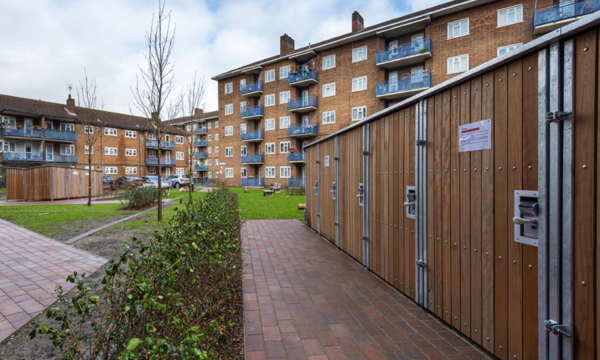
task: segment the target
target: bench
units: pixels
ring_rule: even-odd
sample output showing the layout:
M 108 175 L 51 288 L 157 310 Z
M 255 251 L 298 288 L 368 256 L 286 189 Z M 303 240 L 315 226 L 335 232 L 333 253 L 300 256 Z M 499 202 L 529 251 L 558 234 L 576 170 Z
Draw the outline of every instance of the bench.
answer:
M 282 186 L 281 184 L 277 184 L 277 183 L 272 186 L 271 187 L 270 189 L 276 193 L 280 193 Z
M 263 190 L 263 196 L 268 197 L 273 197 L 273 195 L 274 191 L 272 190 Z

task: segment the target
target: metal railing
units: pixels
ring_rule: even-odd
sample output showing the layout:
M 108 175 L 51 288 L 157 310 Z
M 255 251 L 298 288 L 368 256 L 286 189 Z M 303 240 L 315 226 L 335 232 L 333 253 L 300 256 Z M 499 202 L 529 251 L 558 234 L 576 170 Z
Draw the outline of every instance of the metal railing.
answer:
M 310 70 L 294 72 L 288 74 L 288 84 L 292 85 L 294 83 L 306 80 L 313 79 L 318 81 L 318 70 L 316 69 L 312 69 L 314 70 Z
M 200 153 L 195 153 L 194 157 L 197 159 L 203 159 L 208 158 L 208 153 L 206 152 L 198 152 Z
M 240 86 L 241 95 L 242 95 L 258 91 L 263 91 L 264 87 L 264 85 L 262 81 L 261 81 L 249 84 Z
M 34 152 L 30 153 L 22 152 L 4 152 L 2 155 L 2 161 L 27 162 L 49 162 L 72 163 L 77 163 L 77 155 L 63 155 L 50 153 L 40 152 Z
M 49 139 L 59 140 L 72 141 L 77 141 L 77 133 L 74 131 L 59 130 L 51 129 L 45 129 L 44 132 L 44 138 Z
M 171 159 L 167 160 L 165 159 L 161 159 L 161 167 L 162 165 L 167 166 L 174 166 L 176 162 L 175 159 Z M 157 166 L 158 164 L 158 158 L 147 158 L 146 161 L 146 165 L 153 165 Z
M 306 161 L 306 153 L 304 152 L 292 152 L 288 153 L 288 160 L 289 162 L 300 161 Z
M 258 154 L 249 154 L 241 156 L 241 160 L 242 164 L 262 163 L 264 163 L 264 154 L 256 153 Z
M 2 128 L 2 136 L 14 136 L 34 138 L 43 138 L 43 131 L 40 129 L 18 128 Z
M 264 178 L 242 178 L 242 186 L 259 187 L 265 186 L 264 185 Z
M 301 135 L 317 135 L 318 133 L 318 125 L 313 123 L 311 124 L 303 125 L 305 124 L 291 125 L 288 129 L 288 136 Z
M 195 142 L 195 146 L 197 147 L 201 147 L 206 146 L 208 145 L 208 141 L 206 140 L 198 140 Z
M 376 64 L 378 64 L 407 57 L 429 52 L 431 52 L 431 42 L 429 38 L 425 40 L 418 42 L 412 42 L 408 44 L 404 44 L 396 47 L 392 47 L 384 50 L 376 51 Z
M 305 183 L 304 178 L 300 177 L 293 177 L 288 179 L 288 186 L 291 187 L 305 187 Z
M 534 27 L 545 24 L 585 15 L 592 13 L 600 9 L 600 0 L 593 0 L 591 1 L 577 1 L 567 2 L 543 8 L 537 9 L 534 11 L 533 22 Z
M 177 147 L 176 146 L 175 142 L 161 142 L 161 149 L 174 149 Z M 153 148 L 157 148 L 158 146 L 158 141 L 154 140 L 149 140 L 151 141 L 146 141 L 146 147 Z
M 242 133 L 241 135 L 241 139 L 242 141 L 247 140 L 256 140 L 258 139 L 263 140 L 264 138 L 264 134 L 263 130 L 256 130 L 252 131 L 247 131 L 246 133 Z
M 242 118 L 247 117 L 260 115 L 264 115 L 264 109 L 262 105 L 256 105 L 258 106 L 250 107 L 246 107 L 241 110 L 241 116 Z
M 431 86 L 431 78 L 429 72 L 423 72 L 425 73 L 408 76 L 406 78 L 395 81 L 377 82 L 376 85 L 376 94 L 377 96 L 418 89 L 422 88 L 426 88 Z
M 195 165 L 195 171 L 207 171 L 208 169 L 208 165 Z
M 288 109 L 289 111 L 308 107 L 313 107 L 318 108 L 318 97 L 314 95 L 311 95 L 311 96 L 293 99 L 288 102 Z
M 195 132 L 196 135 L 203 135 L 207 134 L 207 128 L 198 128 L 200 129 L 196 129 Z

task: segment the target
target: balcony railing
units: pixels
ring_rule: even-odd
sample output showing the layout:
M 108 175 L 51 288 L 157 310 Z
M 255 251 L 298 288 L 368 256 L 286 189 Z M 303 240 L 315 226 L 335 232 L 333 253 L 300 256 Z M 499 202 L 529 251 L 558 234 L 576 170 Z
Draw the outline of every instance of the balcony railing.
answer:
M 242 164 L 260 164 L 264 163 L 264 154 L 246 154 L 248 155 L 243 155 L 241 156 L 241 160 Z
M 240 87 L 241 95 L 245 95 L 254 93 L 263 92 L 264 88 L 264 85 L 262 81 L 258 81 L 260 82 L 250 83 L 252 84 L 243 85 Z
M 293 177 L 288 179 L 288 186 L 291 187 L 305 187 L 305 183 L 304 178 L 300 177 Z
M 241 134 L 241 140 L 244 141 L 258 141 L 258 140 L 262 141 L 264 138 L 264 132 L 261 130 L 255 130 L 253 131 L 249 131 Z
M 264 186 L 264 178 L 242 178 L 242 186 L 256 187 L 260 187 Z
M 291 125 L 288 129 L 288 136 L 302 137 L 306 137 L 313 136 L 318 134 L 318 129 L 317 124 L 312 123 L 314 124 L 305 124 Z
M 393 47 L 383 50 L 377 51 L 376 56 L 376 64 L 379 65 L 384 63 L 409 57 L 422 54 L 431 53 L 431 43 L 430 39 L 426 39 L 425 41 L 413 42 L 395 47 Z
M 49 139 L 57 140 L 70 141 L 77 141 L 77 133 L 74 131 L 57 130 L 53 129 L 45 129 L 44 132 L 44 138 Z
M 208 158 L 208 153 L 206 152 L 198 152 L 200 153 L 195 153 L 194 157 L 197 159 L 203 159 Z
M 19 128 L 2 128 L 2 135 L 3 137 L 12 136 L 22 137 L 35 138 L 43 138 L 43 130 L 39 129 Z
M 195 132 L 196 135 L 206 135 L 207 133 L 207 128 L 198 128 L 200 129 L 196 129 Z
M 538 9 L 535 10 L 533 19 L 534 27 L 567 19 L 590 14 L 600 9 L 600 0 L 594 0 L 592 1 L 580 1 L 566 2 L 552 6 Z
M 165 159 L 161 159 L 161 166 L 174 166 L 176 162 L 175 159 L 171 159 L 167 160 Z M 151 165 L 157 166 L 158 164 L 158 158 L 147 158 L 146 161 L 146 165 L 153 166 Z
M 208 169 L 208 165 L 195 165 L 195 171 L 207 171 Z
M 251 117 L 262 117 L 264 114 L 264 109 L 262 105 L 257 105 L 259 106 L 250 107 L 246 107 L 241 110 L 241 116 L 242 118 Z
M 177 148 L 175 142 L 161 142 L 161 149 L 169 150 Z M 154 141 L 156 140 L 152 141 L 146 141 L 146 147 L 151 148 L 158 148 L 158 141 Z
M 62 155 L 50 153 L 40 152 L 31 153 L 21 152 L 4 152 L 2 155 L 2 161 L 29 162 L 48 162 L 71 163 L 77 163 L 77 155 Z
M 431 87 L 431 78 L 428 72 L 425 72 L 421 74 L 411 75 L 407 77 L 396 81 L 376 82 L 376 96 L 380 96 L 425 88 Z
M 306 160 L 306 156 L 305 152 L 291 152 L 289 153 L 288 154 L 288 162 L 305 162 Z
M 301 110 L 307 111 L 314 110 L 318 108 L 318 97 L 313 95 L 312 96 L 304 97 L 291 100 L 288 103 L 288 110 L 291 111 L 303 111 Z
M 204 147 L 208 145 L 208 141 L 206 140 L 198 140 L 195 142 L 195 146 L 198 147 Z
M 288 74 L 288 85 L 305 84 L 309 84 L 318 82 L 318 70 L 314 69 L 313 70 L 299 71 Z

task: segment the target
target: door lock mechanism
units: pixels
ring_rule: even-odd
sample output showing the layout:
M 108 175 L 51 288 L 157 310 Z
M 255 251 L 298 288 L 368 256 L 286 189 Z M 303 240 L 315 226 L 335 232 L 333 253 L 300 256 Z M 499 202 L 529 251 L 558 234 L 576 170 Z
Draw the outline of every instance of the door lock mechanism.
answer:
M 361 182 L 359 185 L 358 194 L 356 195 L 359 201 L 359 206 L 364 206 L 364 186 Z
M 565 324 L 559 324 L 554 320 L 550 319 L 544 321 L 545 326 L 545 330 L 554 334 L 558 334 L 563 335 L 570 338 L 572 335 L 571 329 L 569 325 Z
M 330 190 L 331 194 L 332 192 L 333 200 L 336 200 L 336 182 L 334 182 L 336 181 L 332 182 L 332 190 Z

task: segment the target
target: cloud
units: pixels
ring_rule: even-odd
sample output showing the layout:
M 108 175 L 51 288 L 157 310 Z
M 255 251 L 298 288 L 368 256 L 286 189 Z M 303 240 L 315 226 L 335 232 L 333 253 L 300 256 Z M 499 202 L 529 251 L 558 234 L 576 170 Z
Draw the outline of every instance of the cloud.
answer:
M 76 85 L 83 75 L 84 66 L 97 81 L 98 94 L 102 96 L 107 110 L 128 113 L 132 98 L 130 89 L 135 83 L 138 65 L 142 65 L 145 47 L 144 36 L 157 9 L 157 1 L 139 0 L 113 0 L 95 1 L 73 0 L 0 1 L 0 21 L 4 30 L 1 41 L 3 50 L 0 60 L 0 93 L 63 103 L 67 97 L 69 84 Z M 285 33 L 295 39 L 297 48 L 351 31 L 351 13 L 355 10 L 360 12 L 367 26 L 391 19 L 442 2 L 437 0 L 413 2 L 386 0 L 361 1 L 357 0 L 294 0 L 219 1 L 215 0 L 167 0 L 167 8 L 172 10 L 173 21 L 176 25 L 176 42 L 173 56 L 176 63 L 176 78 L 178 86 L 184 86 L 195 72 L 207 80 L 209 88 L 205 101 L 207 111 L 216 110 L 218 104 L 217 83 L 209 77 L 279 53 L 279 37 Z

